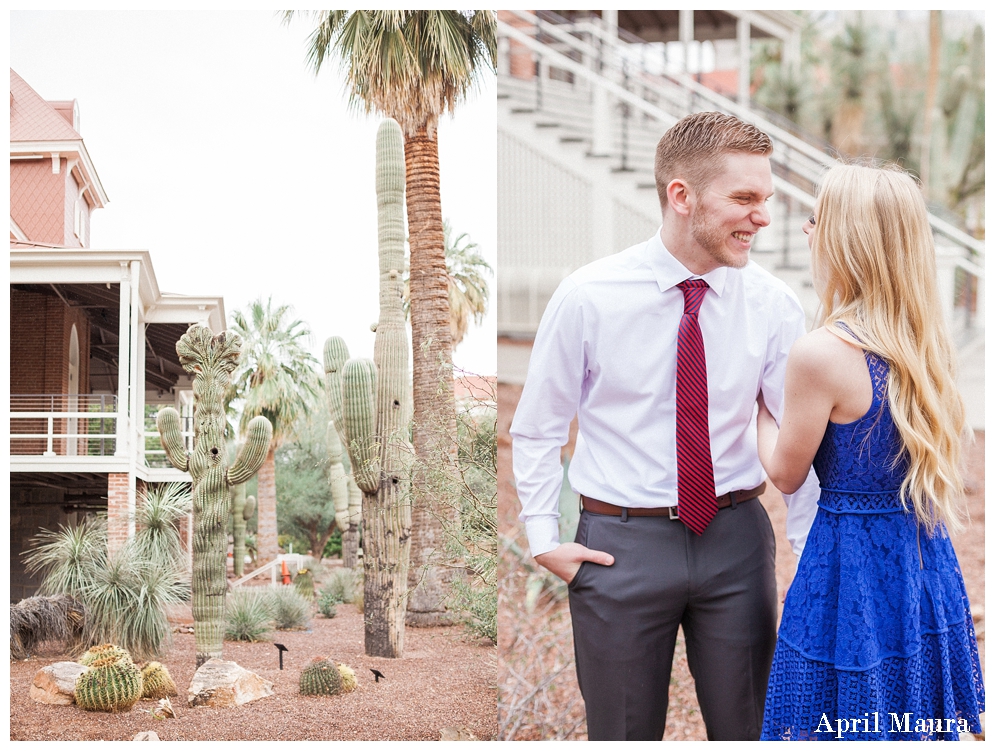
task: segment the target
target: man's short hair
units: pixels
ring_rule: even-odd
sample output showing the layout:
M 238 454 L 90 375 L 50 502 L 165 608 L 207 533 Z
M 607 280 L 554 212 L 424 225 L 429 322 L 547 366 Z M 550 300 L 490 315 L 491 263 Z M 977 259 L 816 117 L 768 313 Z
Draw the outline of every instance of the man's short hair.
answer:
M 665 133 L 657 145 L 655 160 L 655 178 L 662 209 L 668 206 L 667 187 L 672 180 L 679 178 L 685 180 L 696 193 L 702 191 L 722 169 L 722 157 L 729 152 L 755 153 L 766 156 L 772 152 L 773 146 L 770 137 L 756 127 L 733 116 L 718 112 L 699 112 L 683 118 Z

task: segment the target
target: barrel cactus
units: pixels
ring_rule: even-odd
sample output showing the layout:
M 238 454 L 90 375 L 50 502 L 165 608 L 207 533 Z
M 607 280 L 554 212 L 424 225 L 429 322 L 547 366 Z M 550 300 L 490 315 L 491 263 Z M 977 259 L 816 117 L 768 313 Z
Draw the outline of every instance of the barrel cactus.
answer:
M 408 490 L 411 449 L 407 436 L 410 416 L 409 399 L 408 341 L 402 304 L 404 257 L 404 172 L 403 137 L 398 123 L 386 119 L 377 130 L 377 181 L 380 289 L 380 313 L 376 331 L 373 360 L 351 359 L 342 368 L 343 421 L 354 477 L 362 493 L 365 629 L 365 651 L 369 656 L 400 657 L 403 651 L 404 625 L 410 545 L 411 510 Z
M 80 708 L 90 711 L 122 712 L 128 711 L 138 702 L 142 695 L 142 676 L 140 670 L 129 660 L 122 659 L 118 656 L 109 656 L 95 661 L 82 673 L 76 679 L 74 695 L 76 703 Z
M 179 414 L 172 408 L 165 408 L 157 415 L 157 425 L 167 457 L 175 468 L 190 472 L 193 482 L 194 529 L 192 585 L 196 656 L 197 667 L 211 658 L 221 658 L 224 632 L 224 609 L 227 590 L 226 563 L 227 545 L 226 524 L 231 511 L 231 488 L 245 482 L 255 474 L 265 458 L 272 435 L 272 426 L 265 417 L 255 417 L 248 425 L 245 440 L 233 464 L 228 468 L 225 446 L 225 397 L 240 355 L 241 339 L 236 334 L 225 332 L 215 336 L 209 328 L 195 323 L 177 342 L 176 349 L 181 364 L 187 372 L 194 374 L 194 450 L 188 456 L 181 436 Z
M 89 648 L 78 660 L 78 663 L 85 666 L 89 666 L 98 660 L 106 659 L 111 657 L 132 662 L 132 657 L 125 649 L 113 644 L 107 643 Z
M 338 663 L 337 666 L 341 679 L 343 693 L 347 693 L 353 691 L 357 686 L 357 679 L 354 670 L 350 667 L 342 663 Z
M 343 680 L 336 664 L 324 657 L 315 657 L 303 670 L 300 677 L 300 692 L 304 695 L 335 695 L 343 692 Z
M 166 667 L 159 662 L 151 661 L 141 670 L 142 684 L 142 698 L 155 699 L 167 698 L 178 694 L 176 686 Z

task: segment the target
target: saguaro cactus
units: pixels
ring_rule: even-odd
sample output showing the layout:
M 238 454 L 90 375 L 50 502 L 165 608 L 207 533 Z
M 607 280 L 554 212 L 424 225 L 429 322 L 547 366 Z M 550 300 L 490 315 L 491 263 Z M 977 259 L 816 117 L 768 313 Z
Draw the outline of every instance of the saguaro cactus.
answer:
M 359 526 L 362 512 L 362 495 L 351 473 L 351 463 L 347 451 L 343 451 L 343 444 L 346 440 L 343 419 L 341 372 L 349 357 L 347 345 L 341 337 L 335 336 L 325 340 L 324 352 L 325 383 L 329 401 L 331 420 L 328 427 L 327 444 L 330 461 L 330 482 L 337 524 L 342 533 L 342 554 L 344 568 L 354 568 L 358 561 Z
M 377 133 L 377 182 L 380 289 L 380 312 L 375 341 L 374 360 L 349 360 L 343 369 L 344 422 L 355 481 L 363 493 L 365 649 L 370 656 L 395 657 L 402 656 L 411 522 L 409 486 L 410 445 L 406 439 L 409 418 L 408 343 L 402 304 L 402 273 L 404 265 L 404 167 L 402 131 L 395 120 L 384 120 Z
M 254 515 L 256 507 L 256 500 L 254 496 L 245 497 L 245 484 L 241 483 L 232 487 L 232 509 L 231 513 L 233 534 L 233 570 L 236 577 L 241 577 L 244 573 L 244 566 L 246 551 L 246 536 L 247 522 Z
M 264 416 L 256 417 L 249 424 L 245 441 L 231 467 L 227 467 L 227 453 L 225 449 L 225 394 L 240 354 L 241 339 L 233 333 L 214 334 L 208 327 L 193 324 L 175 345 L 181 365 L 194 376 L 194 451 L 188 455 L 182 442 L 179 414 L 172 408 L 165 408 L 157 415 L 157 425 L 167 456 L 174 467 L 189 472 L 193 480 L 193 500 L 194 522 L 192 583 L 196 660 L 198 667 L 209 659 L 222 656 L 225 596 L 227 591 L 226 566 L 227 543 L 226 526 L 231 509 L 231 487 L 246 482 L 259 468 L 265 457 L 272 434 L 272 426 Z

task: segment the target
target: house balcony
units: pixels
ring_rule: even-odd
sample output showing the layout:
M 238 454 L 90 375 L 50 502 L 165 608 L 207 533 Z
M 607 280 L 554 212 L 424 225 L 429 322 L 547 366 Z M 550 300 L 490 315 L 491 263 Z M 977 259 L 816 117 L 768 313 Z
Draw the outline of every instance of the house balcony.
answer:
M 131 470 L 132 454 L 137 464 L 134 468 L 140 475 L 165 479 L 183 479 L 179 477 L 165 477 L 175 473 L 186 476 L 172 469 L 155 426 L 155 414 L 146 407 L 144 420 L 133 428 L 127 415 L 120 412 L 118 398 L 112 394 L 50 394 L 46 395 L 10 395 L 10 471 L 114 472 Z M 182 435 L 188 451 L 193 450 L 193 414 L 182 414 L 181 420 Z M 128 443 L 138 448 L 134 452 L 127 450 Z

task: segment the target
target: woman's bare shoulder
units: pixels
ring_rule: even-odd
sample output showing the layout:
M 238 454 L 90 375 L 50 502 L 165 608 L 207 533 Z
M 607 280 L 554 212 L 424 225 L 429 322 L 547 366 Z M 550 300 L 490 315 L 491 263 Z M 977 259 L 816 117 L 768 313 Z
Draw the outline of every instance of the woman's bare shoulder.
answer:
M 826 327 L 820 327 L 798 339 L 791 349 L 788 366 L 813 383 L 838 383 L 840 379 L 849 375 L 855 368 L 860 371 L 865 369 L 862 350 L 857 346 L 842 339 Z

